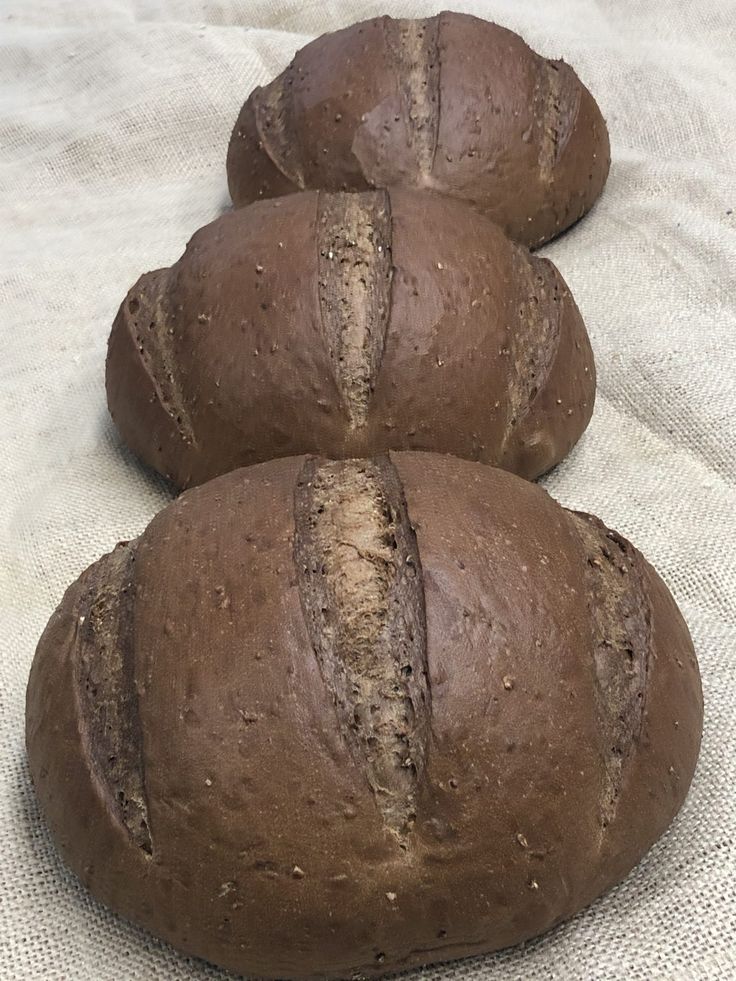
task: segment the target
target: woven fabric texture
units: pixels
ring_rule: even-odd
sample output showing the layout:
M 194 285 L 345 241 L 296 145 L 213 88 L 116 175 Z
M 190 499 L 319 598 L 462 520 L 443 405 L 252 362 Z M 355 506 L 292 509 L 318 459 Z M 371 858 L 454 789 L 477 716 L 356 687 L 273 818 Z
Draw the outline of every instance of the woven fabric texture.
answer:
M 140 272 L 174 262 L 192 232 L 226 208 L 225 150 L 239 106 L 253 86 L 271 78 L 311 36 L 381 12 L 420 17 L 441 9 L 435 3 L 334 0 L 0 0 L 0 286 L 3 354 L 0 364 L 0 608 L 0 978 L 99 981 L 224 978 L 215 968 L 182 956 L 98 906 L 62 865 L 41 820 L 30 782 L 24 750 L 24 691 L 36 641 L 67 585 L 102 552 L 140 532 L 171 493 L 122 446 L 106 413 L 103 370 L 108 331 L 118 304 Z M 736 513 L 736 126 L 736 24 L 733 0 L 472 0 L 454 5 L 517 30 L 541 53 L 570 61 L 595 94 L 611 128 L 613 167 L 603 197 L 587 218 L 546 250 L 569 282 L 591 333 L 599 374 L 597 410 L 582 443 L 544 483 L 563 504 L 595 512 L 634 541 L 662 573 L 690 624 L 703 674 L 707 718 L 701 758 L 689 798 L 671 830 L 623 884 L 578 917 L 526 947 L 425 970 L 421 978 L 592 981 L 672 979 L 729 981 L 736 975 L 736 561 L 732 542 Z

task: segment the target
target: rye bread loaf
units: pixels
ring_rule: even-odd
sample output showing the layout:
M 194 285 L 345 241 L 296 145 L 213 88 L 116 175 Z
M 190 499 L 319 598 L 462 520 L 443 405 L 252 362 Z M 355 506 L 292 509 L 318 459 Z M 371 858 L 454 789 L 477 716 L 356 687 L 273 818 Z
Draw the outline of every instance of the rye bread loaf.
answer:
M 636 549 L 594 517 L 563 510 L 539 487 L 492 468 L 433 454 L 399 453 L 362 460 L 285 459 L 231 473 L 185 494 L 157 515 L 143 534 L 90 567 L 68 591 L 39 643 L 27 691 L 27 745 L 33 781 L 51 831 L 66 861 L 98 899 L 181 949 L 245 975 L 312 978 L 362 976 L 492 950 L 532 937 L 579 910 L 624 876 L 667 827 L 686 796 L 698 753 L 703 712 L 698 670 L 688 630 L 665 585 Z
M 369 455 L 393 449 L 433 450 L 495 464 L 531 479 L 553 466 L 570 450 L 589 422 L 595 397 L 595 371 L 588 335 L 572 295 L 553 264 L 510 242 L 493 223 L 459 203 L 413 191 L 378 191 L 359 194 L 309 192 L 260 203 L 218 219 L 195 234 L 181 259 L 170 268 L 143 275 L 123 301 L 111 333 L 107 365 L 107 404 L 124 440 L 146 462 L 184 488 L 239 467 L 282 456 L 312 453 L 335 458 Z
M 236 206 L 301 189 L 354 190 L 391 186 L 417 187 L 466 200 L 500 224 L 513 239 L 533 247 L 551 239 L 581 217 L 602 192 L 611 160 L 606 124 L 593 97 L 568 64 L 539 57 L 516 33 L 467 14 L 445 12 L 423 20 L 393 19 L 385 15 L 320 37 L 299 51 L 290 65 L 270 84 L 255 89 L 244 104 L 231 136 L 226 166 L 231 194 Z

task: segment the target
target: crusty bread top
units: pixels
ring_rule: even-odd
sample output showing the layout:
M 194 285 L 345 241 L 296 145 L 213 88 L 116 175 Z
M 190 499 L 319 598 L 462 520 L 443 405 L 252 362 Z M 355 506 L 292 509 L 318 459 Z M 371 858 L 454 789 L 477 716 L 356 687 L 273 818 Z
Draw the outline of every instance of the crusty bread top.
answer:
M 560 233 L 584 214 L 600 194 L 608 174 L 610 155 L 607 128 L 596 102 L 569 65 L 537 56 L 516 33 L 467 14 L 445 12 L 423 20 L 375 18 L 320 37 L 299 51 L 290 65 L 268 85 L 254 89 L 242 108 L 229 143 L 227 166 L 230 190 L 236 206 L 306 188 L 346 190 L 399 186 L 429 190 L 464 199 L 492 218 L 514 239 L 533 248 Z
M 557 463 L 575 443 L 591 418 L 596 390 L 593 357 L 583 321 L 566 284 L 553 264 L 510 242 L 493 223 L 456 200 L 396 189 L 349 193 L 307 192 L 262 202 L 221 217 L 195 234 L 181 259 L 169 269 L 144 275 L 127 294 L 112 328 L 107 365 L 108 406 L 127 444 L 145 460 L 185 488 L 232 469 L 280 456 L 310 452 L 334 458 L 360 456 L 393 449 L 428 449 L 499 465 L 526 477 L 535 477 Z
M 156 516 L 142 536 L 94 565 L 70 588 L 39 644 L 28 688 L 27 741 L 32 774 L 46 818 L 65 859 L 99 899 L 180 947 L 240 973 L 284 977 L 368 975 L 504 946 L 538 933 L 578 910 L 623 876 L 666 828 L 685 797 L 698 753 L 703 708 L 697 665 L 686 626 L 665 586 L 635 548 L 596 519 L 564 511 L 539 487 L 492 468 L 434 454 L 400 453 L 364 460 L 286 459 L 232 473 L 186 493 Z

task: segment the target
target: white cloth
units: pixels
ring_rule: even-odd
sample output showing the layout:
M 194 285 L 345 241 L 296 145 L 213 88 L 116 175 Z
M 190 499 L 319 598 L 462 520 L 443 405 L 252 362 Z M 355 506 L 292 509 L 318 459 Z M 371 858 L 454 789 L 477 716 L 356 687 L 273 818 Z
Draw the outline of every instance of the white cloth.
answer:
M 36 641 L 65 587 L 104 550 L 140 532 L 169 496 L 162 482 L 141 468 L 121 445 L 105 411 L 103 372 L 107 335 L 118 304 L 140 272 L 175 261 L 191 233 L 226 207 L 225 152 L 232 124 L 247 92 L 279 71 L 310 36 L 385 11 L 412 17 L 437 12 L 436 3 L 351 0 L 0 0 L 0 294 L 2 298 L 0 558 L 0 977 L 102 981 L 221 978 L 220 971 L 182 956 L 99 907 L 61 865 L 38 813 L 23 753 L 24 688 Z M 673 979 L 731 981 L 736 974 L 736 550 L 732 542 L 736 505 L 736 195 L 736 33 L 734 0 L 473 0 L 455 5 L 520 31 L 538 51 L 570 61 L 596 96 L 610 125 L 613 163 L 608 186 L 591 215 L 547 250 L 567 279 L 586 319 L 599 367 L 598 401 L 591 427 L 574 453 L 545 482 L 564 504 L 592 511 L 633 540 L 658 568 L 679 601 L 694 637 L 704 680 L 707 718 L 701 759 L 689 798 L 671 830 L 624 883 L 577 918 L 524 948 L 427 970 L 422 977 L 590 981 Z

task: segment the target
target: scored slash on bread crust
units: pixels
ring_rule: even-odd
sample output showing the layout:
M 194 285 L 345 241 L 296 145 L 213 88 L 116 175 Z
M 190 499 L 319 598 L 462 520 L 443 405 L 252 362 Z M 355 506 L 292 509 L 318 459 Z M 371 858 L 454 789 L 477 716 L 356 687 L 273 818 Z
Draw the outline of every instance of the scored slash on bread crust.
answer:
M 145 852 L 151 854 L 153 850 L 149 821 L 143 760 L 142 735 L 135 676 L 134 623 L 135 605 L 135 559 L 136 543 L 122 543 L 102 562 L 90 568 L 85 575 L 87 582 L 78 606 L 76 640 L 76 695 L 83 743 L 102 793 L 108 799 L 110 811 L 126 829 L 132 841 Z
M 525 250 L 515 247 L 512 260 L 514 280 L 518 285 L 518 306 L 514 325 L 509 333 L 507 354 L 510 364 L 508 402 L 508 421 L 502 444 L 501 456 L 512 436 L 515 428 L 528 414 L 537 395 L 545 387 L 559 347 L 562 314 L 561 305 L 561 278 L 550 261 L 530 256 Z
M 173 421 L 184 443 L 196 446 L 191 420 L 178 375 L 177 356 L 171 343 L 174 332 L 171 312 L 168 306 L 168 285 L 171 269 L 167 268 L 149 273 L 138 281 L 129 293 L 118 314 L 121 321 L 121 328 L 129 331 L 156 392 L 160 404 Z
M 601 827 L 607 827 L 615 816 L 626 764 L 639 739 L 644 716 L 649 664 L 651 615 L 638 554 L 631 544 L 592 515 L 568 511 L 569 517 L 579 536 L 587 559 L 585 573 L 591 621 L 602 753 L 608 779 L 606 795 L 601 803 Z
M 563 62 L 544 60 L 539 62 L 538 67 L 540 78 L 535 96 L 541 103 L 537 115 L 538 122 L 541 132 L 539 140 L 539 169 L 542 180 L 549 183 L 554 179 L 555 169 L 573 132 L 580 105 L 581 93 L 580 83 L 571 67 Z
M 302 607 L 324 682 L 333 694 L 339 725 L 366 777 L 386 823 L 403 845 L 416 820 L 416 786 L 423 774 L 428 747 L 430 699 L 426 660 L 426 631 L 423 582 L 418 549 L 398 475 L 387 456 L 373 460 L 333 462 L 309 460 L 302 469 L 295 490 L 295 556 Z
M 365 180 L 371 187 L 394 184 L 397 173 L 408 186 L 433 187 L 432 174 L 437 147 L 440 113 L 440 56 L 439 43 L 440 17 L 436 16 L 425 20 L 381 18 L 381 30 L 391 76 L 395 81 L 395 92 L 362 117 L 360 125 L 356 131 L 351 150 L 360 165 Z
M 392 223 L 389 194 L 383 190 L 349 195 L 318 193 L 317 233 L 319 246 L 318 277 L 320 318 L 334 373 L 344 401 L 351 428 L 365 425 L 371 393 L 380 368 L 390 313 L 392 271 L 391 258 Z
M 409 123 L 407 135 L 416 156 L 417 185 L 421 185 L 424 179 L 431 174 L 437 143 L 439 116 L 440 66 L 439 41 L 439 15 L 425 20 L 383 18 L 383 23 L 387 44 L 397 64 L 397 77 L 403 103 L 405 116 Z
M 299 153 L 299 144 L 294 132 L 293 107 L 288 90 L 293 81 L 294 67 L 290 67 L 269 85 L 255 90 L 253 94 L 253 109 L 259 145 L 282 175 L 298 189 L 304 189 L 305 185 Z

